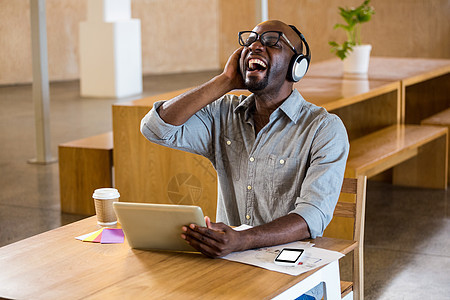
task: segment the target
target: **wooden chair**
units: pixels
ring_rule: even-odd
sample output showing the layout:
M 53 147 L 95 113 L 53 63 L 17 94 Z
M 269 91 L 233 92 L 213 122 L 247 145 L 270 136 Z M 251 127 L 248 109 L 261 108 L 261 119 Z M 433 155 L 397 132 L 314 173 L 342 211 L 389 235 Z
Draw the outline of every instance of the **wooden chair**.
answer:
M 334 217 L 354 218 L 353 240 L 357 242 L 356 246 L 353 250 L 353 263 L 352 278 L 353 282 L 347 282 L 341 281 L 341 295 L 342 299 L 351 299 L 353 294 L 353 299 L 358 300 L 358 299 L 362 300 L 364 297 L 364 267 L 363 254 L 364 232 L 365 209 L 366 193 L 366 188 L 367 176 L 360 176 L 357 178 L 344 178 L 341 193 L 355 195 L 357 200 L 353 203 L 339 201 L 334 212 Z

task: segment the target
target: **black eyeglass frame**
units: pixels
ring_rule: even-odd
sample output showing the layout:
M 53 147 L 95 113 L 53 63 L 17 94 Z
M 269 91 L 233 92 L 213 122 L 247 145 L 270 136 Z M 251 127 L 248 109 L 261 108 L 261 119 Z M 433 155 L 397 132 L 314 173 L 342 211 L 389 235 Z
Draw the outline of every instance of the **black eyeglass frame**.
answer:
M 238 39 L 241 46 L 249 47 L 252 44 L 258 40 L 260 40 L 260 41 L 263 46 L 267 46 L 270 47 L 276 45 L 279 41 L 281 36 L 286 41 L 288 45 L 295 54 L 298 55 L 298 53 L 295 48 L 284 33 L 280 31 L 267 31 L 260 34 L 256 32 L 252 31 L 240 31 L 238 34 L 239 38 Z M 266 45 L 262 38 L 266 33 L 276 33 L 278 34 L 278 38 L 276 42 L 271 45 Z M 244 42 L 241 35 L 245 33 L 252 33 L 256 35 L 256 39 L 250 43 L 244 43 Z

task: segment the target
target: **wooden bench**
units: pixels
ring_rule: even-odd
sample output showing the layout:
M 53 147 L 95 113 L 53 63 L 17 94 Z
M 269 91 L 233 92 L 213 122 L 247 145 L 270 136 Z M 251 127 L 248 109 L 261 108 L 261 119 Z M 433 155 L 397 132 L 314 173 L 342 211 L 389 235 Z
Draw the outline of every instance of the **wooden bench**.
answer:
M 62 144 L 58 146 L 59 158 L 61 212 L 86 215 L 95 215 L 95 210 L 92 198 L 93 191 L 97 188 L 113 186 L 113 176 L 112 172 L 113 162 L 113 137 L 112 132 L 106 133 Z
M 393 125 L 351 141 L 350 146 L 350 151 L 347 163 L 346 173 L 346 177 L 356 177 L 360 175 L 365 175 L 370 178 L 393 167 L 393 183 L 399 185 L 429 188 L 435 188 L 446 189 L 447 185 L 447 177 L 448 171 L 447 158 L 448 152 L 447 139 L 448 129 L 443 127 L 415 125 Z
M 448 129 L 450 133 L 450 108 L 447 109 L 430 117 L 429 117 L 421 121 L 421 124 L 424 125 L 440 126 L 448 128 Z M 450 167 L 448 167 L 448 182 L 450 185 Z M 448 157 L 447 162 L 450 163 L 450 151 Z

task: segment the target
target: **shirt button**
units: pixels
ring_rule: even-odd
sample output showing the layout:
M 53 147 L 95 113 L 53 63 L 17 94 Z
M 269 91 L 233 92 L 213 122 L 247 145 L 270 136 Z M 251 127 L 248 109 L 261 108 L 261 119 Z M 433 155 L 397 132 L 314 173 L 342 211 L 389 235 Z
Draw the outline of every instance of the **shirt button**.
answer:
M 249 220 L 251 217 L 248 215 L 246 215 L 246 219 Z
M 251 184 L 250 186 L 249 184 L 247 187 L 248 190 L 251 190 L 252 188 Z
M 231 141 L 229 140 L 227 140 L 226 143 L 227 145 L 231 145 Z
M 250 160 L 252 162 L 254 162 L 255 158 L 254 157 L 250 157 L 249 161 Z
M 285 162 L 285 160 L 281 159 L 280 159 L 279 163 L 282 164 L 286 163 Z

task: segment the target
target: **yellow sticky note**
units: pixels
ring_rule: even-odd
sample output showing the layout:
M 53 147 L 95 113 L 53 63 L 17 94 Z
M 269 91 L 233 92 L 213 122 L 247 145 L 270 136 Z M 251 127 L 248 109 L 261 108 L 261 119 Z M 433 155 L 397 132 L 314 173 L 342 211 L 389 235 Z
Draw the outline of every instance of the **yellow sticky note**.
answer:
M 101 229 L 95 232 L 94 233 L 83 240 L 85 242 L 93 242 L 102 232 L 104 228 Z

